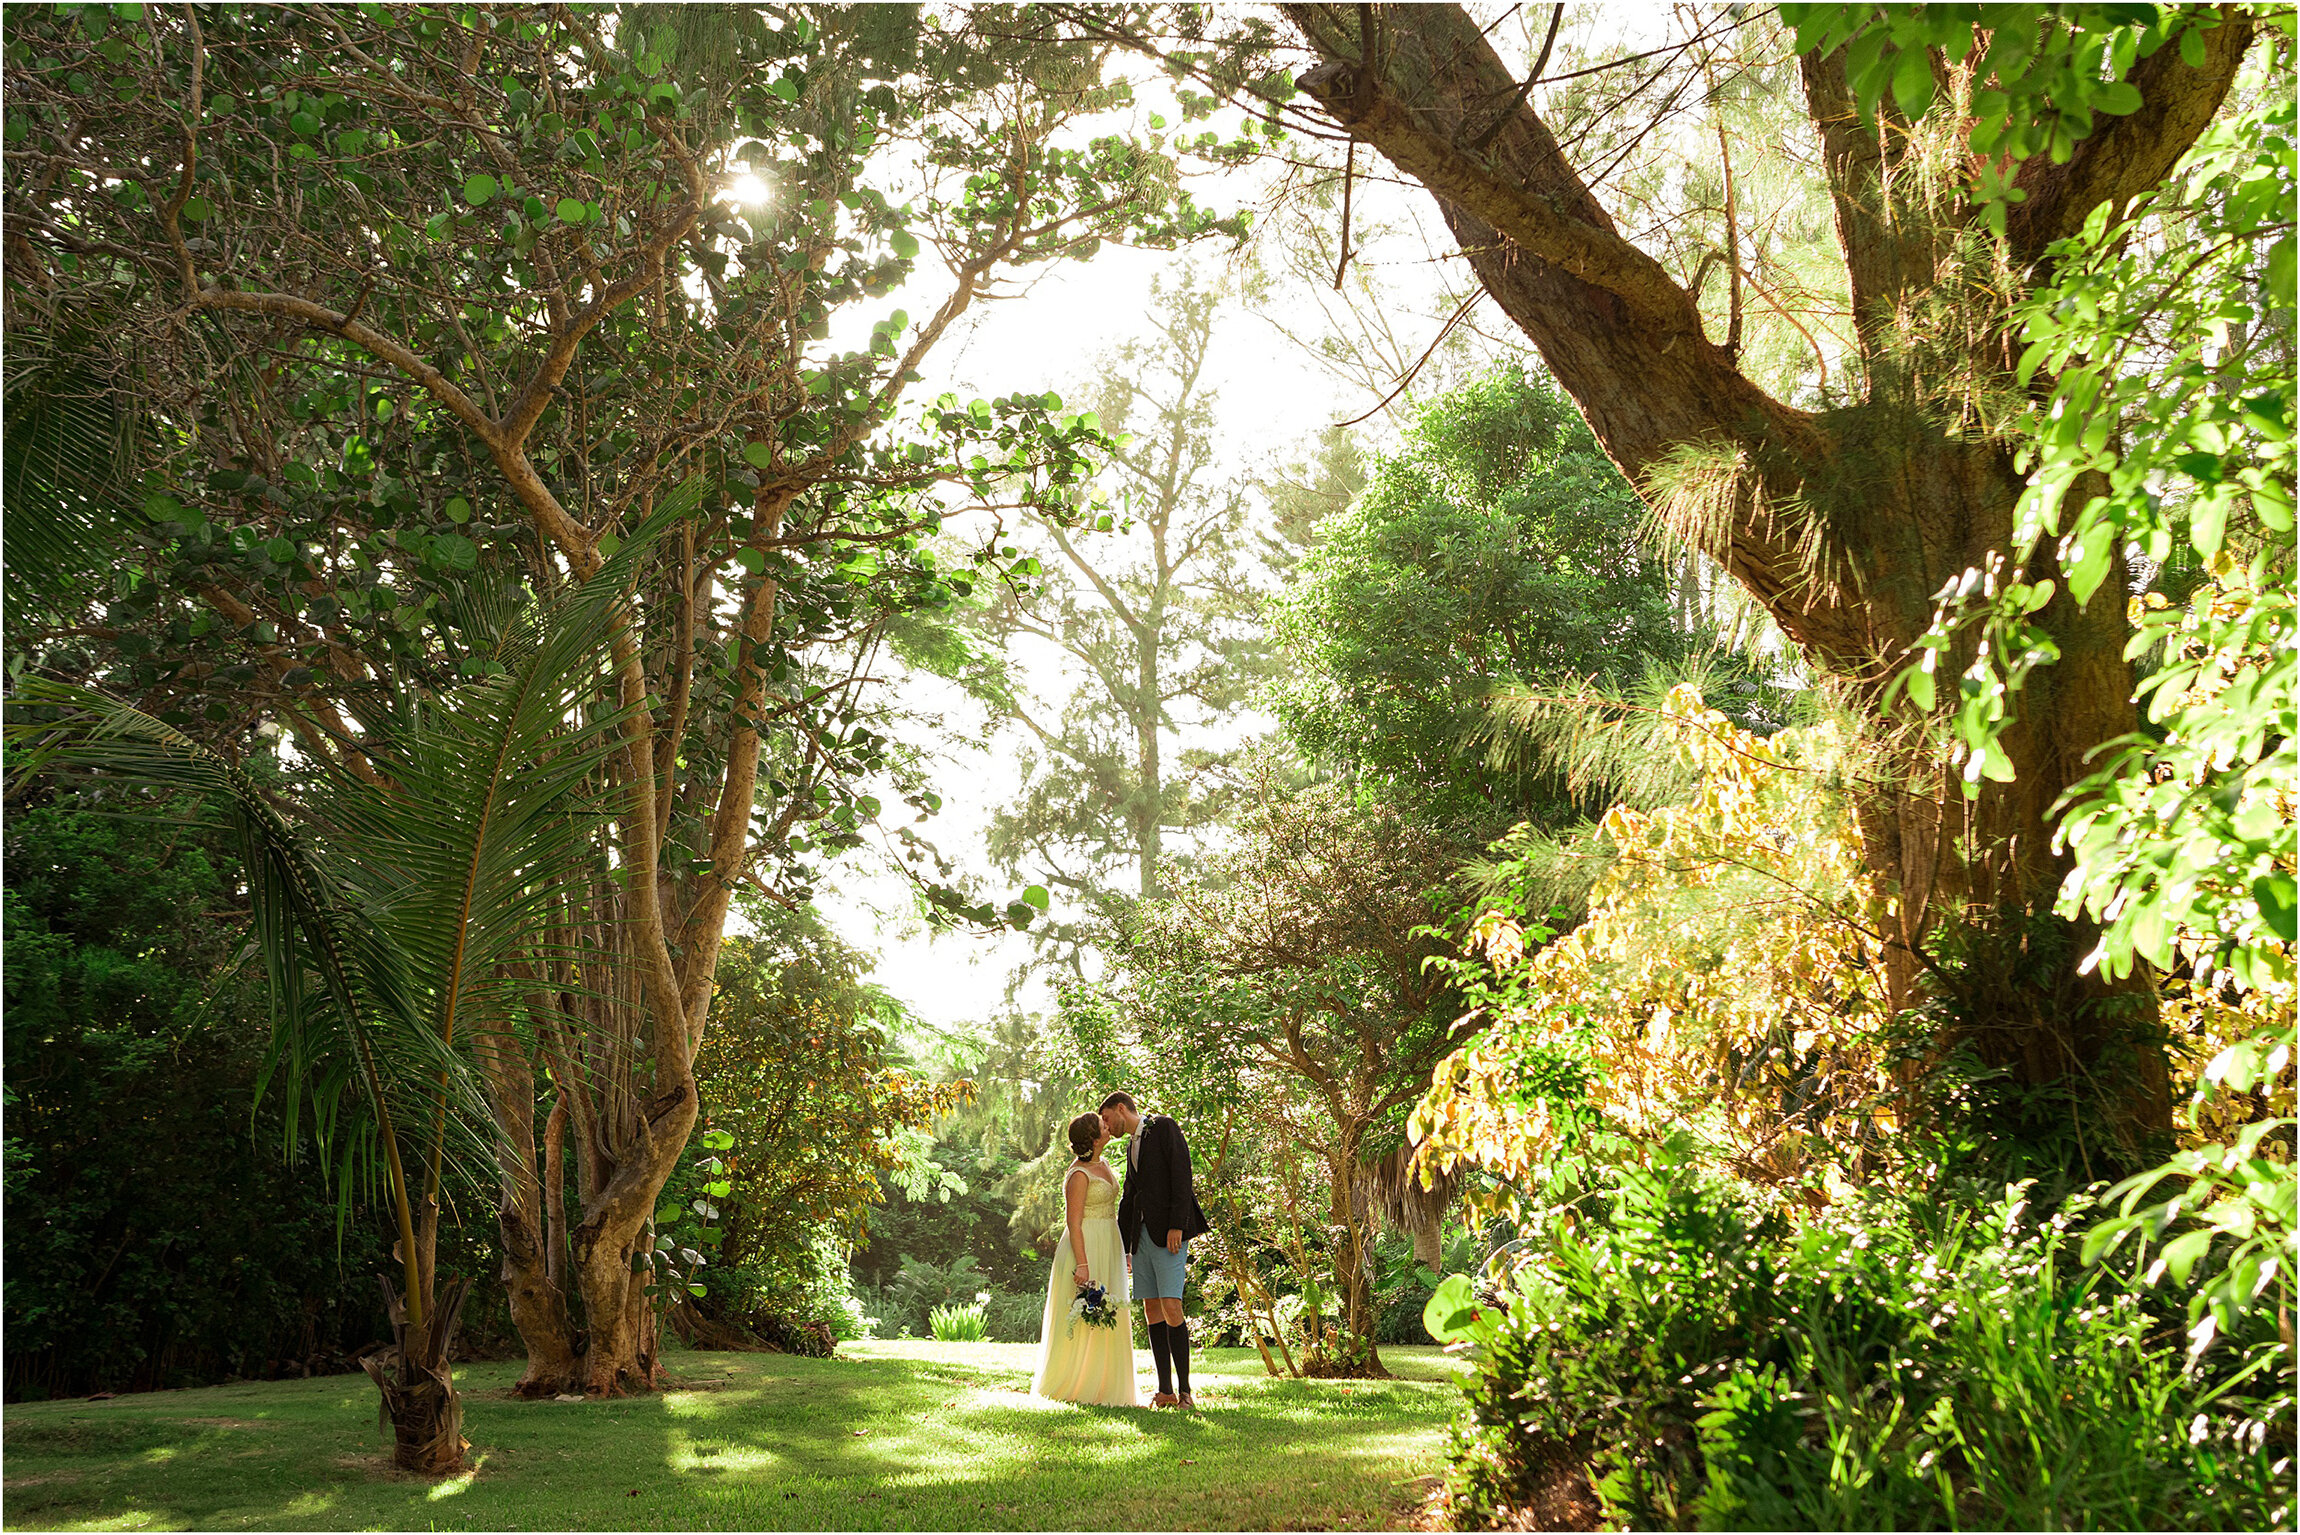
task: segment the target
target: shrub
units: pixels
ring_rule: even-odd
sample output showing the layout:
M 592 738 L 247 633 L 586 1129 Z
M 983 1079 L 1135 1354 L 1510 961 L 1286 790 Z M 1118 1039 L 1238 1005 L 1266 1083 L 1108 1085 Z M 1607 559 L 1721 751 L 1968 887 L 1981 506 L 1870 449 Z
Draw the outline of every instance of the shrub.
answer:
M 988 1292 L 978 1293 L 973 1304 L 965 1306 L 946 1305 L 934 1307 L 929 1317 L 930 1334 L 937 1342 L 980 1342 L 986 1340 L 985 1312 L 990 1299 Z
M 353 1353 L 387 1336 L 371 1274 L 388 1261 L 363 1208 L 339 1229 L 336 1196 L 304 1135 L 288 1143 L 284 1093 L 263 1094 L 265 1029 L 261 1001 L 231 969 L 240 931 L 214 912 L 236 905 L 237 868 L 226 852 L 188 833 L 159 839 L 134 822 L 83 812 L 70 803 L 10 805 L 6 828 L 4 1054 L 6 1062 L 5 1383 L 9 1400 L 345 1370 Z M 502 1294 L 485 1283 L 467 1306 L 457 1348 L 469 1358 Z M 492 1273 L 496 1262 L 475 1260 L 451 1223 L 442 1234 L 441 1273 Z
M 917 1336 L 929 1333 L 931 1312 L 938 1307 L 962 1308 L 989 1288 L 973 1254 L 964 1252 L 946 1264 L 936 1264 L 903 1254 L 899 1269 L 887 1284 L 866 1297 L 871 1308 L 883 1320 L 882 1333 L 894 1336 Z
M 1029 1294 L 1004 1291 L 992 1291 L 985 1312 L 985 1326 L 991 1340 L 1006 1342 L 1037 1343 L 1040 1339 L 1045 1298 L 1043 1293 Z
M 766 1315 L 757 1319 L 753 1331 L 764 1342 L 789 1354 L 815 1358 L 830 1358 L 840 1340 L 827 1322 L 802 1320 L 782 1315 Z
M 2128 1272 L 2079 1264 L 2076 1237 L 2090 1208 L 2080 1197 L 2048 1216 L 2013 1185 L 1993 1207 L 1972 1188 L 1938 1189 L 1904 1203 L 1876 1197 L 1794 1225 L 1750 1188 L 1667 1165 L 1615 1174 L 1599 1218 L 1559 1233 L 1504 1293 L 1478 1306 L 1465 1281 L 1449 1281 L 1431 1305 L 1432 1330 L 1482 1345 L 1453 1442 L 1449 1489 L 1458 1523 L 1488 1527 L 1509 1522 L 1571 1466 L 1583 1465 L 1608 1522 L 1639 1528 L 2264 1527 L 2289 1520 L 2292 1422 L 2288 1384 L 2208 1361 L 2185 1371 L 2180 1322 L 2152 1308 L 2152 1292 Z

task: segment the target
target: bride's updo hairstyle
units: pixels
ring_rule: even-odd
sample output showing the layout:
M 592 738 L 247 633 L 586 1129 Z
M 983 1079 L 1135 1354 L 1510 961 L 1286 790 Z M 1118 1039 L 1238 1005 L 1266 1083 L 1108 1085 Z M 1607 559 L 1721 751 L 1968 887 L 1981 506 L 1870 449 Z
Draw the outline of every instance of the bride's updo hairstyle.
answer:
M 1102 1122 L 1098 1113 L 1088 1112 L 1078 1116 L 1069 1123 L 1067 1134 L 1077 1159 L 1082 1162 L 1091 1157 L 1102 1129 Z

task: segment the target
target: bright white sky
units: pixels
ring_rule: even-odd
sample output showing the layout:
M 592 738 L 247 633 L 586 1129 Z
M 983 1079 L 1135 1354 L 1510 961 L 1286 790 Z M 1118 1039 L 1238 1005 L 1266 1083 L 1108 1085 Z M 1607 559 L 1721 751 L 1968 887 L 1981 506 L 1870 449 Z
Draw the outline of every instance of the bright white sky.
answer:
M 1216 266 L 1243 259 L 1219 239 L 1191 254 L 1106 247 L 1091 261 L 1033 269 L 1025 291 L 978 310 L 964 334 L 945 338 L 916 389 L 926 398 L 947 388 L 967 397 L 1053 388 L 1076 405 L 1099 356 L 1145 330 L 1153 278 L 1190 261 Z M 842 937 L 882 958 L 875 978 L 940 1030 L 969 1032 L 1001 1011 L 1010 975 L 1028 955 L 1032 940 L 1024 935 L 929 934 L 916 917 L 908 885 L 855 859 L 833 873 L 818 902 Z M 1267 321 L 1241 308 L 1228 311 L 1206 369 L 1220 397 L 1225 465 L 1240 478 L 1274 460 L 1307 456 L 1312 440 L 1329 424 L 1362 414 L 1379 398 L 1338 377 Z M 1018 891 L 990 873 L 981 844 L 994 796 L 1013 788 L 1012 751 L 1021 741 L 1019 726 L 993 734 L 985 711 L 936 678 L 921 677 L 904 684 L 906 702 L 945 714 L 948 726 L 940 782 L 945 809 L 920 830 L 986 881 L 985 892 L 1000 904 Z M 1425 225 L 1442 234 L 1426 196 L 1360 181 L 1354 217 L 1361 233 L 1388 221 L 1404 227 L 1360 256 L 1396 285 L 1392 324 L 1418 347 L 1434 337 L 1443 321 Z M 1303 291 L 1280 286 L 1266 307 L 1298 336 L 1315 337 L 1324 329 L 1318 308 Z M 1258 200 L 1270 172 L 1251 169 L 1194 189 L 1202 199 L 1223 207 Z M 1057 660 L 1024 652 L 1024 673 L 1055 715 L 1068 688 Z M 913 316 L 929 311 L 939 295 L 923 282 L 916 296 L 897 296 Z M 1018 999 L 1027 1011 L 1044 1011 L 1052 1001 L 1036 984 Z M 1397 415 L 1394 410 L 1358 429 L 1378 442 Z
M 1226 469 L 1241 477 L 1275 462 L 1304 458 L 1323 427 L 1367 413 L 1395 381 L 1345 378 L 1304 349 L 1331 332 L 1335 295 L 1282 279 L 1284 223 L 1261 220 L 1254 250 L 1232 254 L 1219 239 L 1189 254 L 1106 247 L 1093 261 L 1031 269 L 1016 295 L 982 307 L 932 355 L 914 399 L 950 390 L 969 397 L 1054 388 L 1075 404 L 1100 355 L 1145 330 L 1153 278 L 1189 260 L 1217 266 L 1258 253 L 1274 280 L 1261 315 L 1234 308 L 1219 333 L 1207 370 L 1219 394 Z M 1031 951 L 1027 935 L 928 934 L 905 882 L 858 858 L 834 870 L 818 902 L 846 940 L 881 957 L 875 978 L 937 1029 L 969 1034 L 1001 1012 L 1010 975 Z M 1401 185 L 1372 152 L 1360 151 L 1353 228 L 1357 262 L 1381 290 L 1394 342 L 1410 360 L 1432 342 L 1452 308 L 1442 289 L 1464 280 L 1455 248 L 1426 192 Z M 991 875 L 981 847 L 994 795 L 1014 787 L 1013 750 L 1022 743 L 1019 726 L 993 732 L 984 710 L 929 676 L 904 683 L 906 702 L 945 716 L 943 812 L 920 830 L 982 880 L 985 893 L 1000 905 L 1020 888 Z M 1611 0 L 1603 6 L 1574 6 L 1559 42 L 1558 60 L 1613 44 L 1642 49 L 1660 42 L 1671 12 L 1657 0 Z M 1218 208 L 1265 207 L 1284 167 L 1268 163 L 1190 180 L 1200 202 Z M 1548 7 L 1491 5 L 1494 44 L 1521 69 L 1530 62 Z M 1460 337 L 1471 359 L 1526 355 L 1531 350 L 1482 298 Z M 1378 451 L 1405 417 L 1412 397 L 1443 381 L 1434 368 L 1386 411 L 1358 428 L 1361 445 Z M 1020 654 L 1032 687 L 1055 715 L 1069 687 L 1058 657 Z M 921 280 L 895 298 L 914 317 L 932 312 L 946 290 L 933 262 L 921 260 Z M 1040 985 L 1018 998 L 1027 1011 L 1046 1011 L 1052 1002 Z M 1147 103 L 1157 85 L 1147 76 L 1137 86 Z M 1215 126 L 1230 132 L 1236 118 L 1226 113 Z

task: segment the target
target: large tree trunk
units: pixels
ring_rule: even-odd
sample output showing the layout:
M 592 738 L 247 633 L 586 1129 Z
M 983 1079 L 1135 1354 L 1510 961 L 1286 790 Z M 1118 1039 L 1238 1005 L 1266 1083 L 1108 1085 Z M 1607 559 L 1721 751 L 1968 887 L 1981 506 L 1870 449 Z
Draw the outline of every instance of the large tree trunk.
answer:
M 2007 446 L 1929 404 L 1908 327 L 1922 304 L 1945 299 L 1967 273 L 1953 253 L 1965 231 L 1942 223 L 1943 191 L 1899 128 L 1864 126 L 1854 114 L 1840 56 L 1803 61 L 1808 104 L 1838 209 L 1838 236 L 1851 282 L 1865 398 L 1818 414 L 1783 405 L 1739 372 L 1733 352 L 1707 338 L 1695 300 L 1660 264 L 1622 236 L 1477 25 L 1459 6 L 1283 6 L 1324 61 L 1300 85 L 1339 122 L 1429 188 L 1486 291 L 1531 340 L 1613 458 L 1677 534 L 1715 560 L 1759 600 L 1793 642 L 1876 721 L 1886 770 L 1860 810 L 1870 865 L 1898 906 L 1899 931 L 1889 934 L 1896 1007 L 1917 999 L 1922 945 L 1948 909 L 1969 914 L 2006 957 L 2031 954 L 2065 867 L 2051 846 L 2051 806 L 2083 773 L 2090 750 L 2135 726 L 2122 606 L 2113 590 L 2080 611 L 2062 590 L 2038 616 L 2063 658 L 2031 678 L 2003 744 L 2017 776 L 1969 797 L 1936 746 L 1883 722 L 1882 693 L 1931 622 L 1936 592 L 2011 544 L 2021 481 Z M 2218 109 L 2249 37 L 2249 23 L 2230 22 L 2207 34 L 2207 63 L 2192 69 L 2166 48 L 2133 72 L 2147 105 L 2085 141 L 2069 164 L 2029 163 L 2006 255 L 2020 273 L 2103 199 L 2126 199 L 2162 178 Z M 2153 1012 L 2147 994 L 2118 996 L 2081 967 L 2090 936 L 2061 923 L 2049 967 L 2008 958 L 1953 1004 L 1984 1054 L 2038 1083 L 2097 1066 Z M 2170 1123 L 2161 1050 L 2148 1044 L 2119 1076 L 2137 1129 Z M 1956 364 L 2003 375 L 2018 352 L 2001 306 L 1971 329 L 1979 338 Z M 1938 669 L 1945 682 L 1970 658 L 1952 652 Z

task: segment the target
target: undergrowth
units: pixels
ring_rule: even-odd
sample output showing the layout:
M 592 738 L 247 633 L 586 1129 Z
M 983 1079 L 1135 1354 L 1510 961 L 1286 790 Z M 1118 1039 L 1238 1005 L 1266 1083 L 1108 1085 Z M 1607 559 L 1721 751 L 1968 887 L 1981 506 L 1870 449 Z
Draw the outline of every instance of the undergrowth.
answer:
M 1666 1157 L 1651 1167 L 1617 1168 L 1481 1308 L 1457 1310 L 1452 1332 L 1477 1355 L 1451 1451 L 1450 1504 L 1461 1525 L 1506 1526 L 1568 1465 L 1581 1464 L 1609 1525 L 1671 1529 L 2256 1528 L 2289 1526 L 2293 1509 L 2293 1358 L 2269 1306 L 2192 1363 L 2184 1311 L 2128 1267 L 2080 1263 L 2081 1234 L 2096 1213 L 2089 1193 L 2033 1203 L 2034 1184 L 1961 1181 L 1856 1197 L 1797 1220 L 1779 1197 Z

